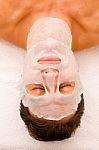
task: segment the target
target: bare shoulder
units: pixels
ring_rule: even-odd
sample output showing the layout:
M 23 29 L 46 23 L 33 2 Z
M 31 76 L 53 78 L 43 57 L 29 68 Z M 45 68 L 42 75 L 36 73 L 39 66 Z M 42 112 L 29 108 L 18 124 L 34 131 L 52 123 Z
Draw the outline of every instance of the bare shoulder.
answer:
M 71 30 L 73 39 L 72 48 L 73 50 L 77 50 L 92 46 L 99 44 L 99 0 L 71 0 L 43 0 L 13 0 L 1 0 L 0 3 L 0 37 L 1 37 L 18 45 L 21 47 L 26 47 L 26 42 L 27 36 L 31 26 L 35 20 L 35 19 L 46 16 L 55 17 L 60 17 L 61 15 L 61 19 L 66 20 L 67 18 L 69 23 L 70 21 L 71 26 Z
M 99 44 L 99 1 L 97 0 L 84 0 L 83 3 L 82 0 L 78 0 L 83 4 L 81 6 L 80 3 L 78 8 L 74 10 L 73 14 L 71 15 L 72 19 L 72 26 L 73 42 L 73 49 L 76 50 L 85 48 L 97 45 Z

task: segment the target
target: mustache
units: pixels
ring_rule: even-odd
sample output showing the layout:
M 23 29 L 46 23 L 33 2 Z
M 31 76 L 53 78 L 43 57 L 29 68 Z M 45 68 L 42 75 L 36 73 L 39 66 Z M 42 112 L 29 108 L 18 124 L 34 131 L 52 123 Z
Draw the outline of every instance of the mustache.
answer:
M 26 126 L 31 137 L 37 139 L 35 140 L 46 141 L 58 141 L 68 138 L 70 138 L 73 132 L 74 134 L 77 127 L 79 127 L 81 122 L 81 118 L 84 112 L 84 101 L 83 94 L 81 94 L 81 100 L 79 104 L 78 105 L 77 111 L 76 112 L 72 118 L 67 122 L 63 121 L 65 122 L 61 122 L 54 120 L 48 120 L 43 118 L 39 118 L 35 116 L 32 116 L 29 112 L 28 107 L 25 107 L 23 104 L 21 99 L 20 106 L 20 115 Z

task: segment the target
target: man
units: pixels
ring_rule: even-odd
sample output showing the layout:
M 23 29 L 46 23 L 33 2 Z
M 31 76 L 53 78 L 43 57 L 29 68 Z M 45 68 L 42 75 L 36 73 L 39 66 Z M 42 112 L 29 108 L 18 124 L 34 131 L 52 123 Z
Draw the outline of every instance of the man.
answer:
M 25 62 L 24 66 L 23 79 L 23 95 L 21 105 L 20 113 L 22 118 L 25 123 L 28 130 L 31 136 L 37 139 L 46 141 L 55 140 L 61 140 L 65 138 L 69 138 L 71 135 L 80 124 L 80 120 L 83 113 L 84 107 L 84 103 L 81 84 L 80 82 L 79 75 L 77 67 L 74 56 L 71 50 L 71 33 L 68 25 L 63 20 L 56 18 L 45 17 L 37 20 L 32 26 L 28 35 L 27 42 L 27 53 Z
M 62 109 L 58 112 L 54 111 L 54 107 L 56 109 L 56 105 L 58 102 L 58 110 L 64 106 L 67 106 L 67 102 L 62 103 L 59 99 L 59 94 L 55 96 L 56 89 L 54 83 L 55 84 L 60 93 L 65 95 L 65 99 L 70 93 L 72 95 L 77 83 L 77 90 L 78 88 L 79 82 L 76 82 L 76 78 L 74 77 L 74 71 L 77 72 L 76 67 L 72 65 L 76 63 L 70 50 L 69 52 L 68 57 L 68 63 L 70 67 L 74 69 L 71 74 L 69 69 L 67 72 L 66 68 L 61 72 L 59 68 L 59 64 L 63 64 L 62 57 L 58 57 L 58 61 L 54 56 L 54 61 L 50 59 L 50 63 L 49 62 L 48 57 L 46 65 L 47 67 L 45 70 L 40 68 L 39 72 L 43 80 L 41 85 L 37 83 L 35 84 L 30 84 L 30 82 L 26 82 L 29 84 L 25 84 L 25 90 L 27 95 L 25 95 L 25 102 L 21 100 L 21 107 L 20 112 L 21 116 L 25 123 L 31 136 L 39 140 L 47 141 L 60 140 L 71 137 L 70 136 L 80 124 L 80 120 L 83 113 L 84 107 L 84 102 L 82 92 L 76 104 L 75 99 L 71 99 L 70 103 L 68 103 L 68 107 L 64 107 L 63 112 Z M 72 45 L 72 50 L 76 50 L 95 45 L 99 43 L 99 35 L 98 24 L 93 23 L 95 18 L 98 18 L 98 1 L 94 2 L 94 8 L 93 6 L 93 2 L 89 1 L 85 1 L 79 0 L 74 5 L 74 0 L 70 2 L 66 1 L 54 1 L 50 0 L 49 2 L 45 0 L 46 1 L 22 1 L 18 4 L 10 0 L 6 3 L 2 1 L 0 6 L 3 6 L 4 8 L 1 12 L 1 19 L 0 28 L 1 32 L 0 33 L 1 37 L 22 47 L 26 47 L 27 38 L 30 28 L 35 21 L 40 18 L 44 17 L 48 17 L 59 18 L 65 21 L 68 25 L 71 31 L 73 40 Z M 41 97 L 48 92 L 49 94 L 45 97 L 52 100 L 51 104 L 53 103 L 53 109 L 51 108 L 47 114 L 46 118 L 45 114 L 48 109 L 44 108 L 49 108 L 49 101 L 45 107 L 45 102 L 41 101 L 38 105 L 31 102 L 34 107 L 30 107 L 31 103 L 25 103 L 27 99 L 36 101 L 33 97 L 36 96 L 35 99 L 40 94 Z M 64 83 L 65 82 L 57 82 L 63 78 L 63 71 L 66 70 L 67 74 L 73 75 L 73 80 L 68 80 Z M 25 82 L 28 78 L 26 72 L 28 73 L 29 64 L 32 66 L 31 59 L 32 54 L 31 51 L 27 57 L 27 60 L 31 60 L 27 64 L 26 70 L 24 74 L 26 75 L 25 78 Z M 64 111 L 68 112 L 75 106 L 76 110 L 66 116 L 62 116 Z M 57 41 L 49 39 L 48 38 L 46 47 L 51 42 L 57 45 Z M 45 63 L 45 60 L 42 61 L 38 59 L 38 64 L 42 64 L 40 66 Z M 49 67 L 48 64 L 52 64 L 57 68 Z M 33 63 L 33 68 L 35 69 L 35 63 Z M 59 79 L 59 73 L 62 74 L 61 77 Z M 55 101 L 53 102 L 53 96 L 55 97 Z M 46 100 L 44 96 L 41 100 Z M 44 46 L 46 44 L 42 43 L 40 44 Z M 49 120 L 48 115 L 52 117 Z M 74 60 L 72 64 L 70 60 Z M 37 70 L 33 70 L 35 74 Z M 55 88 L 52 92 L 51 90 L 54 87 Z M 41 77 L 37 76 L 40 80 Z M 54 64 L 58 64 L 57 67 Z M 49 81 L 52 79 L 52 83 Z M 42 105 L 44 109 L 41 109 Z M 60 84 L 58 88 L 58 83 Z M 78 89 L 76 95 L 77 97 Z M 31 99 L 28 98 L 32 96 Z M 88 15 L 89 21 L 87 18 Z M 62 111 L 62 114 L 59 113 Z M 44 116 L 42 116 L 44 112 Z M 77 73 L 76 76 L 78 77 Z M 63 48 L 64 49 L 67 47 Z M 57 49 L 55 52 L 56 53 Z M 36 78 L 35 81 L 36 83 Z M 53 93 L 54 90 L 54 95 Z

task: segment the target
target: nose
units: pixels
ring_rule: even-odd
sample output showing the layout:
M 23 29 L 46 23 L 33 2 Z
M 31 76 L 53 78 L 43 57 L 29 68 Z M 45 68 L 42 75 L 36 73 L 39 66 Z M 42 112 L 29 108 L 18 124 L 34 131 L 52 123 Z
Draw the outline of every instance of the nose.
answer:
M 53 93 L 56 91 L 57 87 L 58 77 L 59 71 L 57 69 L 49 68 L 47 69 L 46 69 L 41 72 L 44 83 L 46 88 L 48 92 Z

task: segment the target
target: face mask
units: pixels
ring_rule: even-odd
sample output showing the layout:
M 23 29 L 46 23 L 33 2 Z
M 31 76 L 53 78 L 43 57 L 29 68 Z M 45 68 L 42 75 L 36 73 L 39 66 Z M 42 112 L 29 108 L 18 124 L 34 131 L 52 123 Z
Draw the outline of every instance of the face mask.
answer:
M 69 27 L 67 29 L 67 24 L 59 19 L 53 18 L 44 18 L 39 20 L 33 25 L 33 26 L 30 31 L 28 38 L 28 49 L 25 61 L 23 76 L 24 83 L 23 86 L 23 102 L 25 106 L 29 107 L 29 111 L 33 114 L 40 118 L 44 117 L 43 118 L 51 120 L 59 120 L 73 113 L 77 110 L 78 103 L 80 102 L 81 87 L 81 83 L 80 83 L 78 71 L 74 55 L 70 48 L 71 46 L 71 36 L 70 32 L 68 33 Z M 63 33 L 64 36 L 62 37 L 57 34 L 58 35 L 55 35 L 55 26 L 59 28 L 57 29 L 56 29 L 58 33 Z M 50 23 L 50 33 L 47 26 L 48 25 L 49 26 Z M 66 38 L 66 31 L 68 35 Z M 36 26 L 37 28 L 39 30 L 36 30 Z M 67 39 L 67 41 L 64 40 Z M 48 29 L 45 28 L 47 27 Z

